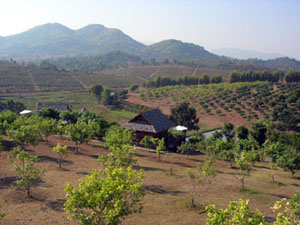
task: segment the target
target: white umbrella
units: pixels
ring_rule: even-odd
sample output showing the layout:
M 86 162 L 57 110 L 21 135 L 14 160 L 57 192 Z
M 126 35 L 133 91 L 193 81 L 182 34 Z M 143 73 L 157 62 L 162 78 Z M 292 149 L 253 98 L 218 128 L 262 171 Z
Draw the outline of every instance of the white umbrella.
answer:
M 181 125 L 174 127 L 173 130 L 178 131 L 184 131 L 188 130 L 188 128 L 183 126 L 179 126 Z
M 32 113 L 32 111 L 28 110 L 24 110 L 19 113 L 20 114 L 22 115 Z

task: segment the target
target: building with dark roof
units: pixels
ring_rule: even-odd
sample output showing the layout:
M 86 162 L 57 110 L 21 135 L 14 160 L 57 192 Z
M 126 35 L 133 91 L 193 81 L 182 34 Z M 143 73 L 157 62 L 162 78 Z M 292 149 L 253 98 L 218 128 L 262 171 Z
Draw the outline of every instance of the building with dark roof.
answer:
M 36 106 L 36 110 L 40 110 L 42 108 L 50 108 L 54 109 L 59 112 L 62 112 L 68 110 L 68 111 L 72 111 L 71 108 L 70 108 L 68 103 L 64 102 L 37 102 Z
M 167 139 L 168 135 L 168 129 L 172 127 L 176 126 L 176 124 L 172 122 L 158 109 L 153 109 L 155 110 L 148 111 L 141 113 L 131 120 L 126 124 L 122 127 L 135 131 L 136 139 L 138 142 L 143 139 L 144 136 L 151 136 L 155 138 L 163 138 Z

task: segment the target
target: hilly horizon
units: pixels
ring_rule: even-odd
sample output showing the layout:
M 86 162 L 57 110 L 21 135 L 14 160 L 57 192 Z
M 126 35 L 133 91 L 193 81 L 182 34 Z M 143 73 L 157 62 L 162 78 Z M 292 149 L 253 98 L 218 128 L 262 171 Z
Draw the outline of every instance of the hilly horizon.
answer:
M 167 60 L 191 61 L 212 60 L 218 60 L 219 56 L 213 54 L 207 51 L 201 46 L 191 43 L 186 43 L 179 40 L 170 39 L 149 45 L 142 44 L 121 31 L 121 30 L 113 28 L 108 28 L 99 24 L 91 24 L 77 30 L 73 30 L 59 23 L 48 23 L 46 24 L 37 26 L 21 33 L 4 37 L 0 37 L 0 57 L 4 58 L 29 59 L 31 60 L 37 58 L 43 59 L 55 57 L 74 56 L 94 56 L 104 54 L 113 51 L 122 51 L 130 54 L 134 54 L 140 57 L 144 60 L 149 60 L 152 58 L 159 61 Z
M 91 24 L 76 30 L 73 30 L 59 23 L 49 23 L 37 26 L 19 34 L 4 37 L 0 37 L 0 57 L 8 59 L 12 58 L 21 61 L 40 61 L 46 59 L 68 57 L 78 57 L 84 59 L 81 57 L 98 56 L 113 52 L 123 52 L 134 57 L 124 55 L 119 56 L 115 53 L 111 54 L 110 57 L 122 58 L 122 65 L 127 57 L 131 61 L 136 61 L 135 56 L 141 58 L 137 61 L 147 61 L 154 60 L 159 62 L 168 61 L 173 61 L 195 63 L 198 65 L 213 66 L 220 66 L 251 65 L 273 69 L 288 69 L 292 68 L 296 69 L 300 69 L 300 62 L 286 57 L 267 60 L 252 60 L 254 59 L 240 60 L 216 55 L 206 50 L 202 46 L 192 43 L 188 43 L 173 39 L 164 40 L 150 45 L 146 45 L 135 40 L 120 30 L 115 28 L 108 28 L 99 24 Z M 109 60 L 106 56 L 105 61 Z

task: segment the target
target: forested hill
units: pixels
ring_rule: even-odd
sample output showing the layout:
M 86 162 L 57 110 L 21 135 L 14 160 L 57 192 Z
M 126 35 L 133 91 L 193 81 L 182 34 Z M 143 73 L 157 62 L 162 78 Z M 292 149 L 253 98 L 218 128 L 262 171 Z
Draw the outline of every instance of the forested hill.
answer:
M 95 56 L 104 54 L 113 51 L 120 51 L 138 56 L 145 60 L 155 59 L 157 61 L 167 60 L 207 62 L 208 61 L 221 59 L 222 58 L 206 51 L 203 47 L 190 43 L 186 43 L 176 40 L 167 40 L 151 45 L 147 46 L 133 39 L 118 29 L 107 28 L 100 24 L 89 25 L 78 30 L 73 30 L 60 24 L 55 23 L 53 24 L 47 24 L 35 27 L 25 32 L 19 34 L 0 38 L 0 57 L 12 58 L 22 60 L 41 60 L 47 58 L 58 57 L 73 56 Z
M 14 58 L 43 57 L 47 57 L 73 55 L 83 55 L 100 54 L 115 50 L 120 50 L 132 53 L 137 53 L 146 46 L 136 41 L 118 29 L 107 28 L 102 25 L 95 24 L 87 26 L 78 30 L 73 30 L 60 24 L 55 23 L 53 24 L 47 24 L 35 27 L 25 32 L 15 35 L 4 37 L 0 41 L 0 57 Z
M 148 60 L 152 58 L 158 61 L 171 60 L 177 60 L 182 62 L 185 61 L 197 61 L 205 63 L 206 62 L 212 62 L 210 61 L 217 62 L 222 58 L 207 51 L 201 46 L 190 43 L 186 43 L 176 40 L 170 39 L 172 40 L 167 40 L 163 41 L 150 45 L 142 51 L 140 55 L 143 59 Z

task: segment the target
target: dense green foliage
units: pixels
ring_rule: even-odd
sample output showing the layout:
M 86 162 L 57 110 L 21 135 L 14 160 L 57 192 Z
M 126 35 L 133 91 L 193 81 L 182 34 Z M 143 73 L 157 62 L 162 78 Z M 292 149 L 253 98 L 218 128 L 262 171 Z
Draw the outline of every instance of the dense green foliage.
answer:
M 197 129 L 198 127 L 199 118 L 197 118 L 195 108 L 191 107 L 190 107 L 188 102 L 184 102 L 182 103 L 176 107 L 171 109 L 171 114 L 170 119 L 178 125 L 184 126 L 188 128 L 189 129 Z
M 256 209 L 254 213 L 251 212 L 249 205 L 249 200 L 240 199 L 237 201 L 231 201 L 226 209 L 218 209 L 216 205 L 212 204 L 206 207 L 207 213 L 206 225 L 266 225 L 266 219 L 260 211 Z M 300 205 L 299 206 L 300 199 L 300 193 L 296 192 L 291 198 L 290 201 L 284 198 L 279 201 L 276 201 L 272 208 L 275 213 L 277 213 L 276 220 L 271 224 L 276 225 L 300 225 L 300 219 L 299 213 Z

